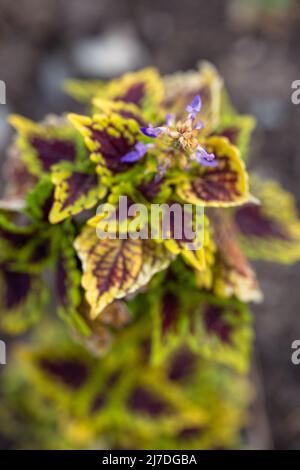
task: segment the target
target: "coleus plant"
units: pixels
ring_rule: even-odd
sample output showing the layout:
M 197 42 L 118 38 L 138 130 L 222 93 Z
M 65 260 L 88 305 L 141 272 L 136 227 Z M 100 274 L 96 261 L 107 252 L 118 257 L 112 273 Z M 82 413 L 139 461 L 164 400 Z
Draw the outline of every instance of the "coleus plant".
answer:
M 7 176 L 6 187 L 0 205 L 1 329 L 7 333 L 21 333 L 34 324 L 47 307 L 47 299 L 52 298 L 52 307 L 68 325 L 74 338 L 98 356 L 116 352 L 125 332 L 145 330 L 150 351 L 149 362 L 162 369 L 180 348 L 186 347 L 214 370 L 223 364 L 239 373 L 246 373 L 249 367 L 252 338 L 252 316 L 246 304 L 262 300 L 262 294 L 254 272 L 246 257 L 289 264 L 300 259 L 300 225 L 293 198 L 276 183 L 248 173 L 246 168 L 250 135 L 255 123 L 252 117 L 238 115 L 231 104 L 220 76 L 211 64 L 201 63 L 198 70 L 162 77 L 152 68 L 125 75 L 110 82 L 71 80 L 66 85 L 66 90 L 85 107 L 81 115 L 48 116 L 39 124 L 17 115 L 10 119 L 17 132 L 10 149 L 5 171 Z M 157 203 L 170 207 L 174 202 L 204 208 L 202 234 L 203 244 L 196 250 L 188 250 L 188 240 L 175 238 L 171 229 L 169 239 L 98 238 L 96 229 L 100 216 L 95 213 L 99 204 L 107 202 L 117 207 L 120 196 L 127 196 L 129 204 L 142 203 L 148 207 Z M 116 230 L 126 230 L 127 225 L 122 223 Z
M 0 416 L 4 435 L 12 447 L 47 449 L 196 449 L 241 447 L 242 441 L 239 430 L 247 421 L 246 409 L 250 391 L 245 377 L 203 358 L 186 347 L 182 347 L 168 357 L 162 366 L 153 365 L 149 359 L 149 338 L 146 326 L 150 328 L 149 319 L 142 318 L 128 329 L 123 329 L 118 338 L 118 345 L 100 361 L 82 346 L 71 342 L 60 326 L 45 322 L 42 328 L 35 331 L 30 344 L 16 343 L 10 357 L 11 367 L 4 369 L 5 378 L 1 393 Z

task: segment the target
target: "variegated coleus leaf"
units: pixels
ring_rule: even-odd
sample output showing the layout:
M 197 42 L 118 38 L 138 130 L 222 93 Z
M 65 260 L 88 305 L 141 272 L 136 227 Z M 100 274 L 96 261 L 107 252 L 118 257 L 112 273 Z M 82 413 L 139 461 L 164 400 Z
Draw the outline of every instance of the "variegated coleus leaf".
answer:
M 219 123 L 221 103 L 221 94 L 223 85 L 223 81 L 213 65 L 207 62 L 199 63 L 198 71 L 181 72 L 164 77 L 165 93 L 164 105 L 168 112 L 174 113 L 176 117 L 181 118 L 185 112 L 187 106 L 197 94 L 200 96 L 202 104 L 201 112 L 199 114 L 199 118 L 204 124 L 203 133 L 211 133 L 217 127 Z
M 71 403 L 76 399 L 76 394 L 83 390 L 91 378 L 92 372 L 95 367 L 96 360 L 87 352 L 72 341 L 66 341 L 67 336 L 58 328 L 53 328 L 53 324 L 49 323 L 45 323 L 44 331 L 47 331 L 47 336 L 40 332 L 39 339 L 40 347 L 27 350 L 20 348 L 19 353 L 25 368 L 32 380 L 44 395 L 52 397 L 53 402 L 62 404 Z M 58 343 L 61 347 L 56 347 Z
M 73 166 L 65 163 L 54 166 L 51 173 L 51 180 L 55 187 L 54 194 L 54 201 L 49 216 L 49 221 L 54 224 L 80 213 L 86 209 L 90 209 L 96 205 L 98 201 L 102 199 L 106 193 L 106 187 L 102 186 L 98 175 L 87 169 Z
M 179 449 L 236 448 L 239 441 L 240 430 L 245 421 L 245 409 L 249 399 L 249 385 L 243 376 L 230 369 L 203 359 L 185 348 L 180 349 L 159 367 L 155 367 L 146 360 L 145 345 L 143 339 L 145 320 L 143 319 L 138 328 L 128 335 L 101 361 L 91 357 L 87 352 L 66 338 L 61 338 L 57 329 L 49 335 L 49 328 L 39 341 L 34 340 L 34 349 L 25 344 L 11 353 L 15 372 L 7 377 L 3 389 L 8 392 L 6 406 L 10 405 L 13 410 L 19 409 L 26 410 L 26 420 L 17 419 L 18 429 L 25 429 L 26 441 L 22 441 L 23 447 L 32 447 L 32 442 L 38 442 L 37 448 L 49 447 L 49 428 L 45 435 L 40 427 L 32 426 L 38 402 L 38 421 L 50 423 L 51 448 L 90 448 L 92 442 L 104 442 L 106 448 L 127 448 L 144 449 L 148 446 L 155 449 Z M 8 393 L 13 388 L 23 391 L 20 395 Z M 11 422 L 11 415 L 3 414 L 6 418 L 2 423 Z M 39 434 L 37 441 L 30 436 Z M 226 433 L 223 426 L 219 423 L 226 423 Z M 1 417 L 4 410 L 0 409 Z M 18 373 L 22 368 L 23 374 Z
M 48 224 L 49 220 L 49 215 L 54 202 L 54 187 L 50 179 L 49 175 L 44 175 L 27 195 L 26 198 L 26 206 L 25 211 L 29 216 L 33 220 L 38 224 Z
M 63 237 L 65 236 L 64 229 L 61 225 L 57 226 L 51 225 L 49 227 L 49 217 L 54 204 L 54 187 L 48 175 L 46 175 L 37 183 L 33 190 L 28 193 L 26 200 L 26 212 L 33 221 L 33 225 L 37 227 L 37 232 L 34 243 L 41 242 L 42 246 L 45 246 L 45 253 L 49 252 L 49 260 L 53 262 L 60 250 L 60 244 Z
M 227 90 L 223 87 L 221 98 L 221 108 L 219 124 L 212 135 L 218 135 L 226 137 L 234 145 L 239 149 L 242 159 L 246 162 L 249 152 L 249 145 L 251 136 L 256 124 L 256 119 L 250 115 L 240 115 L 235 108 L 232 103 Z
M 190 327 L 189 344 L 193 351 L 199 351 L 206 358 L 233 367 L 240 372 L 244 373 L 249 371 L 249 359 L 251 352 L 253 337 L 252 320 L 252 316 L 246 305 L 241 302 L 235 301 L 225 302 L 213 296 L 209 296 L 191 313 L 189 329 Z
M 72 327 L 85 334 L 89 331 L 84 319 L 80 316 L 79 308 L 83 298 L 83 293 L 81 287 L 81 278 L 82 274 L 81 270 L 80 261 L 73 246 L 76 230 L 68 220 L 62 224 L 56 263 L 55 270 L 55 288 L 58 307 L 58 315 Z
M 106 87 L 106 83 L 100 80 L 68 79 L 64 84 L 64 89 L 67 94 L 76 100 L 81 103 L 87 104 L 91 104 L 92 100 L 97 94 L 101 89 Z
M 282 188 L 279 183 L 271 180 L 265 181 L 254 174 L 250 179 L 250 189 L 254 196 L 258 198 L 258 203 L 250 203 L 238 209 L 234 212 L 234 219 L 238 230 L 239 240 L 246 255 L 253 259 L 259 259 L 286 264 L 293 263 L 300 260 L 300 222 L 295 201 L 293 196 Z
M 28 270 L 36 272 L 40 272 L 41 268 L 51 263 L 54 259 L 58 237 L 57 231 L 42 226 L 27 218 L 24 214 L 11 212 L 13 213 L 0 213 L 0 262 L 9 262 L 12 267 L 16 270 L 21 269 L 24 271 Z
M 26 165 L 22 160 L 22 155 L 15 141 L 9 146 L 7 153 L 7 159 L 3 166 L 3 170 L 4 190 L 3 197 L 5 201 L 12 201 L 17 200 L 24 201 L 27 193 L 34 187 L 37 182 L 37 177 L 30 173 Z
M 99 239 L 94 228 L 90 227 L 85 227 L 75 242 L 75 247 L 78 255 L 82 262 L 83 271 L 82 284 L 86 292 L 86 298 L 91 307 L 91 317 L 95 318 L 100 315 L 104 308 L 114 300 L 119 299 L 127 295 L 136 291 L 147 283 L 155 273 L 165 269 L 171 261 L 172 257 L 163 246 L 157 244 L 151 240 L 115 239 Z
M 87 225 L 94 228 L 99 233 L 111 238 L 127 238 L 130 234 L 134 234 L 134 236 L 139 233 L 141 238 L 146 238 L 150 235 L 150 230 L 148 230 L 148 212 L 144 206 L 144 211 L 139 211 L 139 206 L 135 206 L 134 200 L 123 193 L 121 184 L 118 186 L 113 188 L 113 191 L 109 195 L 106 202 L 98 206 L 96 215 L 87 221 Z
M 14 126 L 18 134 L 16 141 L 17 148 L 20 152 L 22 161 L 26 164 L 28 171 L 35 176 L 39 176 L 50 172 L 52 165 L 65 161 L 74 163 L 84 160 L 87 154 L 83 140 L 79 134 L 74 131 L 74 129 L 65 118 L 50 117 L 41 123 L 36 123 L 26 118 L 14 114 L 10 119 L 10 123 Z
M 129 164 L 121 161 L 124 156 L 129 152 L 133 150 L 136 143 L 141 135 L 139 124 L 132 118 L 127 119 L 114 112 L 104 114 L 98 114 L 91 117 L 93 118 L 71 114 L 69 117 L 74 126 L 83 136 L 86 144 L 91 154 L 90 158 L 97 166 L 98 173 L 103 174 L 115 174 L 127 171 L 132 167 L 132 163 Z
M 36 323 L 44 309 L 48 296 L 48 291 L 42 280 L 40 274 L 34 274 L 27 271 L 17 271 L 8 264 L 0 263 L 0 330 L 10 334 L 20 334 Z
M 123 327 L 130 319 L 129 313 L 125 304 L 120 301 L 113 302 L 103 310 L 101 316 L 96 319 L 91 319 L 91 308 L 84 298 L 84 292 L 81 286 L 81 280 L 82 274 L 80 261 L 73 246 L 75 233 L 74 227 L 70 223 L 65 222 L 62 227 L 62 232 L 56 266 L 55 279 L 56 292 L 58 303 L 58 314 L 71 328 L 74 336 L 76 340 L 83 344 L 96 355 L 103 355 L 107 350 L 110 345 L 113 331 Z
M 166 248 L 174 255 L 181 254 L 186 262 L 191 265 L 196 269 L 203 270 L 205 266 L 204 241 L 205 224 L 207 223 L 202 208 L 195 206 L 182 205 L 175 201 L 169 201 L 157 207 L 158 211 L 151 210 L 151 221 L 149 229 L 151 232 L 151 236 L 158 243 L 163 243 Z
M 252 339 L 251 316 L 245 305 L 235 300 L 222 300 L 210 294 L 205 294 L 186 282 L 183 293 L 178 288 L 178 282 L 176 278 L 169 280 L 166 288 L 163 287 L 151 296 L 149 310 L 153 319 L 152 350 L 152 357 L 155 364 L 165 361 L 166 357 L 180 346 L 188 346 L 193 352 L 217 363 L 221 363 L 234 368 L 241 372 L 247 372 Z
M 229 298 L 233 296 L 243 302 L 260 302 L 262 299 L 262 294 L 260 289 L 254 272 L 247 260 L 238 243 L 238 232 L 232 219 L 227 213 L 222 213 L 216 209 L 210 209 L 208 214 L 213 231 L 213 236 L 217 249 L 215 263 L 211 268 L 212 272 L 212 283 L 211 288 L 216 295 L 222 298 Z M 202 286 L 201 273 L 198 276 L 199 285 Z
M 156 206 L 143 206 L 147 211 L 141 211 L 140 207 L 137 203 L 136 210 L 133 202 L 130 198 L 126 200 L 123 220 L 119 211 L 120 204 L 116 208 L 111 222 L 105 209 L 87 222 L 89 226 L 106 233 L 113 237 L 117 235 L 123 234 L 126 239 L 129 233 L 140 233 L 142 239 L 151 238 L 156 242 L 165 246 L 171 254 L 176 255 L 181 254 L 188 264 L 200 270 L 204 269 L 205 263 L 205 256 L 203 247 L 205 226 L 208 222 L 205 218 L 202 208 L 187 206 L 185 207 L 175 201 L 169 201 Z M 107 200 L 112 203 L 113 198 L 111 197 Z M 128 211 L 132 211 L 129 216 Z
M 216 253 L 216 246 L 213 238 L 211 225 L 209 219 L 205 214 L 204 219 L 204 228 L 202 236 L 202 247 L 199 249 L 194 251 L 192 250 L 185 250 L 180 253 L 185 263 L 192 268 L 193 268 L 194 276 L 201 279 L 201 283 L 197 284 L 202 288 L 208 290 L 212 290 L 213 280 L 213 272 L 212 270 L 215 263 Z
M 213 135 L 225 137 L 229 140 L 229 142 L 238 148 L 242 159 L 247 160 L 249 148 L 249 144 L 252 132 L 255 127 L 255 119 L 249 115 L 227 114 L 221 117 L 219 125 L 213 134 Z
M 116 79 L 109 82 L 106 90 L 100 90 L 97 96 L 117 101 L 122 101 L 128 103 L 133 103 L 143 109 L 147 110 L 147 112 L 152 111 L 156 112 L 155 108 L 161 104 L 164 91 L 162 82 L 158 71 L 154 68 L 149 67 L 140 71 L 126 74 Z
M 135 104 L 131 102 L 115 101 L 105 99 L 100 97 L 93 98 L 93 104 L 95 109 L 93 114 L 100 114 L 98 113 L 108 114 L 115 113 L 119 115 L 123 118 L 129 120 L 131 119 L 136 122 L 142 127 L 147 125 L 147 121 L 145 120 L 145 116 L 140 108 Z
M 151 161 L 149 170 L 150 171 L 143 175 L 142 179 L 138 183 L 137 187 L 138 195 L 138 199 L 146 203 L 162 203 L 171 199 L 172 189 L 164 177 L 159 179 L 155 178 L 157 173 L 151 168 Z
M 79 80 L 80 81 L 73 80 L 67 83 L 67 91 L 74 97 L 82 102 L 90 103 L 94 98 L 133 104 L 143 110 L 147 119 L 152 122 L 156 122 L 159 108 L 164 96 L 164 89 L 162 81 L 157 70 L 153 68 L 147 68 L 139 71 L 128 73 L 105 84 L 95 82 Z
M 177 184 L 177 195 L 185 202 L 201 206 L 226 207 L 240 205 L 247 201 L 249 197 L 248 182 L 248 176 L 244 164 L 236 147 L 230 144 L 227 138 L 220 137 L 210 137 L 205 143 L 207 150 L 214 153 L 217 166 L 211 167 L 206 167 L 199 165 L 191 171 L 190 177 Z
M 29 244 L 32 240 L 38 233 L 36 228 L 31 225 L 29 221 L 25 219 L 26 223 L 21 219 L 21 221 L 24 223 L 19 225 L 16 222 L 16 214 L 7 214 L 2 212 L 0 215 L 0 245 L 1 249 L 0 254 L 0 260 L 3 261 L 12 258 L 14 258 L 18 251 L 24 249 L 24 246 Z
M 201 271 L 201 277 L 203 280 L 203 286 L 210 285 L 210 269 L 214 262 L 215 246 L 214 242 L 212 238 L 211 229 L 210 225 L 209 220 L 205 214 L 203 217 L 203 224 L 201 236 L 201 247 L 195 250 L 186 249 L 182 250 L 181 254 L 183 258 L 186 263 L 197 271 Z

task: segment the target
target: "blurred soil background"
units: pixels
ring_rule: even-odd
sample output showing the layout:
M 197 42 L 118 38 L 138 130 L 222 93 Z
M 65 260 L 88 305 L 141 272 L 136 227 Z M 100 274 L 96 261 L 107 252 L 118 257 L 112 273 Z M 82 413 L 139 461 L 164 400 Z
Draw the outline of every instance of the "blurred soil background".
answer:
M 7 106 L 0 106 L 0 145 L 1 163 L 5 157 L 5 148 L 12 132 L 5 120 L 10 112 L 21 113 L 33 119 L 41 119 L 45 113 L 78 110 L 78 106 L 62 93 L 62 82 L 69 77 L 110 78 L 127 71 L 154 64 L 163 74 L 193 68 L 200 59 L 212 60 L 224 77 L 235 105 L 240 112 L 253 113 L 259 122 L 253 139 L 250 168 L 255 168 L 261 175 L 275 178 L 294 194 L 300 207 L 300 107 L 291 103 L 291 83 L 300 78 L 300 2 L 291 0 L 161 0 L 20 0 L 0 0 L 0 79 L 7 83 Z M 260 409 L 253 415 L 252 424 L 254 436 L 253 445 L 258 448 L 300 449 L 300 366 L 291 365 L 291 341 L 300 338 L 300 264 L 289 267 L 258 263 L 257 270 L 265 296 L 265 304 L 255 308 L 256 335 L 255 354 L 261 380 Z M 264 411 L 266 417 L 261 430 L 260 421 Z

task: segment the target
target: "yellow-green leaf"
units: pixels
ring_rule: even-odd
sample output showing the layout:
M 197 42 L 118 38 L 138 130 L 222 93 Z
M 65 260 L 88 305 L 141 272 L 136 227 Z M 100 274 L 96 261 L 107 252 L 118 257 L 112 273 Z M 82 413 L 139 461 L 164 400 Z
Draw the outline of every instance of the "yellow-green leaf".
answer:
M 51 178 L 54 185 L 55 185 L 54 198 L 54 202 L 49 217 L 50 223 L 57 223 L 73 215 L 79 214 L 81 212 L 86 209 L 90 209 L 96 205 L 98 201 L 104 197 L 106 193 L 106 188 L 99 185 L 98 176 L 95 174 L 91 174 L 75 170 L 67 166 L 60 166 L 55 167 L 52 172 Z
M 75 242 L 75 247 L 82 263 L 84 273 L 82 280 L 82 284 L 86 292 L 86 297 L 91 307 L 91 316 L 94 318 L 101 314 L 102 310 L 115 299 L 119 299 L 137 290 L 148 282 L 155 273 L 166 268 L 171 261 L 172 257 L 162 245 L 157 244 L 151 240 L 115 239 L 99 239 L 94 228 L 89 227 L 85 227 Z
M 239 237 L 242 247 L 247 255 L 254 259 L 261 259 L 286 264 L 293 263 L 300 260 L 300 222 L 294 197 L 282 188 L 279 183 L 271 180 L 264 181 L 257 176 L 253 175 L 250 180 L 250 188 L 254 196 L 258 198 L 260 204 L 248 204 L 237 209 L 234 214 L 235 222 L 239 231 Z
M 240 157 L 238 149 L 229 143 L 228 139 L 221 137 L 212 137 L 206 140 L 204 145 L 208 151 L 215 154 L 217 165 L 216 167 L 206 167 L 198 165 L 189 179 L 184 180 L 177 185 L 177 193 L 181 199 L 185 202 L 203 206 L 226 207 L 240 205 L 249 199 L 248 186 L 248 176 L 243 162 Z

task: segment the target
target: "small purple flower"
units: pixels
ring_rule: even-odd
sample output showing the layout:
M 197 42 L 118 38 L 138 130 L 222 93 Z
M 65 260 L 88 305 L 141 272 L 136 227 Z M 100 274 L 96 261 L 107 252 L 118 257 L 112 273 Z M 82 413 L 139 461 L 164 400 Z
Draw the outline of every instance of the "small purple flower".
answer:
M 144 127 L 140 128 L 141 132 L 148 137 L 154 138 L 156 137 L 162 132 L 163 128 L 161 127 L 155 127 L 151 124 L 149 124 L 148 127 Z
M 121 158 L 121 162 L 126 163 L 133 163 L 141 159 L 147 152 L 150 147 L 152 147 L 152 144 L 145 144 L 141 142 L 137 142 L 134 147 L 134 150 L 131 151 L 126 154 Z
M 165 174 L 167 169 L 167 165 L 166 164 L 162 164 L 157 166 L 157 173 L 154 178 L 154 182 L 157 183 L 162 180 Z
M 202 130 L 204 128 L 204 124 L 203 121 L 199 121 L 201 120 L 197 121 L 196 126 L 195 124 L 195 129 L 198 130 Z
M 208 167 L 215 167 L 219 164 L 218 163 L 214 154 L 212 153 L 208 153 L 203 147 L 199 146 L 195 155 L 196 160 L 202 165 Z
M 196 95 L 192 101 L 186 108 L 186 110 L 189 114 L 188 118 L 194 120 L 200 111 L 201 109 L 202 104 L 201 100 L 200 95 Z
M 166 116 L 166 123 L 168 127 L 171 126 L 175 125 L 174 124 L 174 114 L 170 113 L 169 112 Z

